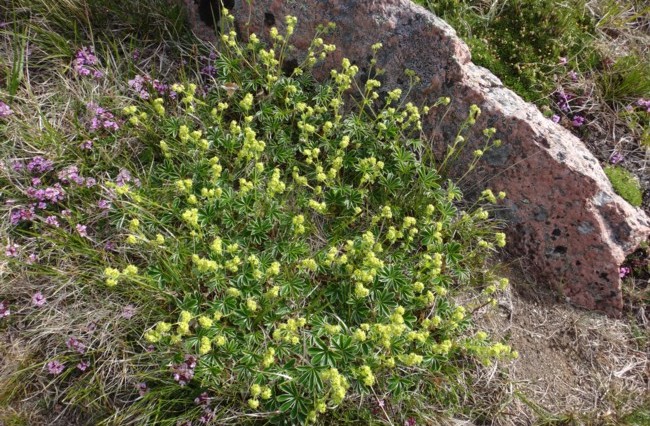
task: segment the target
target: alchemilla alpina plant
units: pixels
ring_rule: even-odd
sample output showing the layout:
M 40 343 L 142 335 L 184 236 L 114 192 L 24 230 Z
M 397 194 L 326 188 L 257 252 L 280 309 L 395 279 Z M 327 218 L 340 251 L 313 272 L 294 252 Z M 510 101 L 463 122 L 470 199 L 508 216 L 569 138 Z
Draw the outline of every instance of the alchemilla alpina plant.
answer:
M 378 80 L 358 81 L 358 68 L 345 58 L 326 84 L 314 83 L 309 69 L 336 48 L 315 37 L 303 64 L 283 72 L 283 59 L 296 19 L 289 16 L 285 35 L 272 28 L 273 45 L 266 47 L 253 35 L 244 46 L 237 42 L 234 32 L 225 31 L 210 86 L 202 86 L 190 80 L 167 86 L 144 77 L 133 77 L 127 103 L 111 100 L 88 102 L 67 148 L 77 161 L 65 163 L 42 155 L 14 159 L 10 169 L 13 202 L 8 212 L 12 225 L 4 259 L 35 278 L 69 274 L 105 295 L 119 294 L 126 301 L 122 319 L 146 318 L 145 325 L 134 328 L 128 349 L 133 376 L 119 396 L 129 403 L 105 423 L 176 424 L 310 423 L 347 410 L 399 425 L 432 400 L 444 400 L 445 386 L 463 366 L 517 356 L 507 345 L 493 342 L 472 324 L 472 312 L 494 303 L 493 295 L 507 286 L 507 280 L 497 277 L 487 261 L 497 248 L 505 246 L 505 235 L 499 231 L 488 210 L 506 195 L 484 191 L 478 204 L 469 206 L 458 187 L 443 177 L 465 140 L 459 135 L 445 159 L 437 159 L 421 139 L 421 115 L 444 110 L 449 98 L 421 108 L 403 101 L 400 89 L 389 91 L 381 102 Z M 63 389 L 95 371 L 103 349 L 78 336 L 64 336 L 65 346 L 42 366 L 44 374 Z M 134 141 L 139 148 L 127 161 L 106 154 L 122 140 Z M 32 310 L 44 309 L 55 295 L 38 293 L 32 297 Z M 470 169 L 495 142 L 488 128 L 484 149 L 476 150 Z M 2 300 L 0 321 L 10 321 L 12 300 Z M 471 126 L 481 111 L 473 107 L 461 129 Z

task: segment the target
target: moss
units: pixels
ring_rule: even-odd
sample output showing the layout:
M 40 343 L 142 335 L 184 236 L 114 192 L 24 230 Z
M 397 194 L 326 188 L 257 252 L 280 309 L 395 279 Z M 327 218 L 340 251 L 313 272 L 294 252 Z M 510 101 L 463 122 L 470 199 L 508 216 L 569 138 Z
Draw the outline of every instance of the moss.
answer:
M 607 166 L 604 170 L 610 181 L 616 193 L 618 194 L 632 205 L 636 207 L 641 206 L 642 200 L 642 191 L 639 183 L 635 176 L 624 168 L 616 166 Z

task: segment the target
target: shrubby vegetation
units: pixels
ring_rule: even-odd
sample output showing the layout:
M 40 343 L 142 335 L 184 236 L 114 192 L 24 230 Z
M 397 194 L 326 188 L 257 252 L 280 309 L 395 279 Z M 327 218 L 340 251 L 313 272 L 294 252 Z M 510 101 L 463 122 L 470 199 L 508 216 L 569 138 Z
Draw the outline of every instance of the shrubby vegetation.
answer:
M 32 327 L 33 339 L 46 345 L 30 355 L 2 386 L 8 401 L 33 390 L 42 394 L 44 404 L 67 404 L 72 412 L 88 410 L 94 424 L 157 424 L 357 421 L 399 423 L 430 419 L 435 411 L 459 410 L 457 383 L 465 370 L 518 354 L 472 325 L 472 313 L 495 302 L 494 295 L 509 284 L 497 275 L 489 259 L 506 241 L 489 209 L 506 195 L 484 191 L 478 204 L 468 204 L 457 186 L 441 173 L 454 161 L 455 151 L 437 159 L 420 138 L 420 116 L 444 111 L 448 98 L 422 108 L 403 101 L 400 90 L 388 91 L 385 100 L 379 101 L 379 81 L 357 81 L 357 68 L 345 59 L 330 81 L 319 85 L 310 76 L 311 67 L 335 48 L 316 37 L 304 62 L 288 74 L 282 71 L 282 62 L 295 20 L 289 16 L 287 34 L 274 33 L 274 45 L 265 47 L 254 37 L 242 46 L 228 29 L 197 79 L 188 64 L 176 74 L 182 77 L 174 84 L 131 70 L 128 79 L 104 65 L 110 58 L 85 47 L 71 55 L 65 90 L 78 95 L 68 106 L 75 113 L 63 121 L 49 115 L 45 104 L 35 119 L 46 118 L 36 132 L 20 97 L 7 97 L 0 126 L 12 139 L 3 159 L 2 193 L 10 202 L 1 207 L 8 224 L 3 230 L 3 282 L 0 327 L 10 333 L 15 326 Z M 485 150 L 498 143 L 487 128 L 485 148 L 476 152 L 472 168 Z M 77 311 L 74 328 L 62 314 L 71 303 Z M 481 109 L 473 107 L 461 129 L 472 126 Z M 102 313 L 102 304 L 118 311 Z
M 650 146 L 650 75 L 647 71 L 650 67 L 648 3 L 637 0 L 518 0 L 496 1 L 452 0 L 416 0 L 452 25 L 470 48 L 473 62 L 489 69 L 503 81 L 505 85 L 527 100 L 536 103 L 549 118 L 571 130 L 586 143 L 603 164 L 614 164 L 640 177 L 646 190 L 646 153 Z M 612 182 L 617 191 L 620 186 Z

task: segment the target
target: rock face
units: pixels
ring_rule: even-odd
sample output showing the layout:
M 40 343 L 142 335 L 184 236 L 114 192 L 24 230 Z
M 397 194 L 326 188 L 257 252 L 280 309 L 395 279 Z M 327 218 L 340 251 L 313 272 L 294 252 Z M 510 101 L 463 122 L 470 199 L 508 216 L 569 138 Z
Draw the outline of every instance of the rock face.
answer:
M 344 57 L 358 64 L 363 75 L 374 43 L 381 42 L 383 46 L 378 55 L 378 66 L 386 71 L 381 77 L 383 89 L 408 88 L 408 79 L 404 74 L 404 69 L 413 69 L 423 80 L 409 97 L 416 104 L 431 105 L 441 96 L 450 96 L 453 102 L 442 121 L 434 114 L 424 119 L 425 129 L 435 147 L 439 149 L 452 141 L 471 104 L 477 104 L 483 112 L 469 136 L 469 152 L 484 141 L 481 129 L 494 126 L 503 145 L 487 153 L 467 192 L 476 192 L 488 187 L 508 194 L 503 215 L 508 221 L 509 251 L 514 256 L 523 258 L 537 277 L 556 286 L 573 304 L 619 316 L 623 307 L 618 265 L 650 234 L 650 221 L 643 211 L 632 207 L 615 193 L 598 162 L 581 141 L 563 128 L 547 119 L 534 107 L 503 86 L 499 80 L 487 70 L 473 64 L 467 47 L 449 25 L 431 13 L 407 0 L 234 0 L 233 12 L 240 35 L 246 39 L 251 32 L 266 40 L 273 25 L 282 31 L 286 15 L 297 16 L 298 24 L 292 40 L 297 49 L 292 53 L 298 57 L 306 50 L 319 24 L 336 23 L 336 29 L 326 37 L 326 42 L 336 44 L 337 50 L 317 72 L 317 78 L 327 78 L 329 68 L 338 67 Z

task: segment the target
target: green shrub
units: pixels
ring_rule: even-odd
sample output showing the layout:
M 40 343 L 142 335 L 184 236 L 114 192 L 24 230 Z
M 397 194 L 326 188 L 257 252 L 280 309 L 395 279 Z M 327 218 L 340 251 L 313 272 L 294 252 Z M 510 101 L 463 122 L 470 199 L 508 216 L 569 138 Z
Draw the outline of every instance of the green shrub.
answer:
M 622 167 L 616 166 L 607 166 L 604 170 L 612 185 L 616 193 L 620 195 L 624 199 L 634 206 L 639 207 L 642 203 L 642 192 L 640 184 L 634 175 Z
M 475 330 L 470 319 L 475 309 L 494 302 L 494 293 L 505 288 L 507 280 L 498 278 L 487 261 L 496 249 L 505 245 L 505 236 L 484 207 L 467 207 L 459 188 L 439 174 L 451 164 L 464 140 L 459 135 L 447 158 L 438 162 L 420 137 L 420 113 L 433 113 L 449 102 L 443 99 L 430 109 L 402 103 L 400 90 L 388 92 L 385 103 L 378 102 L 379 81 L 357 82 L 357 68 L 346 59 L 327 84 L 314 83 L 309 68 L 335 48 L 316 38 L 304 63 L 288 75 L 282 72 L 282 56 L 295 21 L 288 17 L 288 35 L 275 34 L 275 45 L 265 48 L 253 37 L 246 47 L 236 43 L 234 32 L 224 34 L 212 85 L 204 89 L 192 81 L 175 84 L 162 96 L 146 81 L 133 83 L 129 98 L 99 95 L 94 104 L 78 105 L 78 123 L 51 131 L 65 143 L 49 159 L 17 151 L 14 166 L 3 185 L 14 200 L 7 214 L 26 211 L 9 230 L 6 257 L 15 273 L 34 279 L 61 280 L 79 287 L 79 298 L 95 293 L 118 296 L 138 307 L 146 326 L 134 321 L 118 360 L 106 347 L 92 350 L 93 363 L 77 372 L 72 366 L 90 359 L 85 345 L 71 339 L 31 371 L 47 369 L 54 385 L 72 404 L 94 406 L 105 388 L 94 373 L 122 363 L 132 374 L 111 398 L 126 402 L 103 423 L 172 424 L 204 417 L 222 424 L 316 420 L 322 415 L 339 415 L 366 421 L 379 400 L 391 403 L 393 420 L 401 423 L 435 401 L 448 406 L 455 396 L 444 384 L 468 366 L 515 355 L 507 345 L 491 342 L 485 332 Z M 481 111 L 475 106 L 461 129 L 471 126 Z M 483 191 L 482 204 L 499 202 L 490 190 Z M 45 254 L 26 263 L 26 247 Z M 30 215 L 33 201 L 45 197 L 47 202 Z M 360 89 L 356 106 L 346 93 Z M 494 144 L 488 129 L 485 150 Z M 476 150 L 471 169 L 484 150 Z M 23 188 L 49 188 L 41 193 Z
M 478 2 L 466 0 L 417 0 L 451 24 L 470 47 L 474 62 L 491 70 L 510 88 L 529 101 L 542 101 L 555 87 L 551 75 L 556 71 L 559 57 L 564 55 L 584 67 L 598 65 L 599 57 L 594 49 L 587 49 L 595 31 L 595 24 L 586 12 L 585 0 L 572 0 L 560 2 L 556 0 L 516 0 L 501 2 Z

